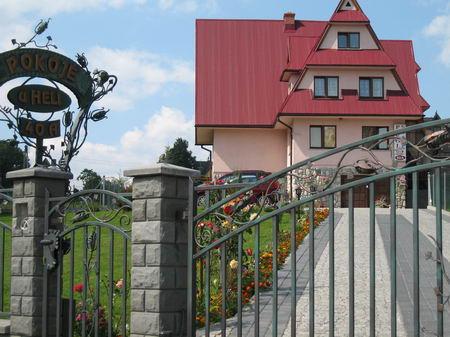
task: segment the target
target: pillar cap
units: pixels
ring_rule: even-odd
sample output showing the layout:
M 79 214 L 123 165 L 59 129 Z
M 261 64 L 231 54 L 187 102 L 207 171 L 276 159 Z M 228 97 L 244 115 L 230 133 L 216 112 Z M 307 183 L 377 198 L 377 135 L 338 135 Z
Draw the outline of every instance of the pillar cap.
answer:
M 128 177 L 139 177 L 152 176 L 163 175 L 169 176 L 192 177 L 196 177 L 200 176 L 200 171 L 195 170 L 164 163 L 159 163 L 154 166 L 146 168 L 138 169 L 133 169 L 124 171 L 124 175 Z
M 73 178 L 73 174 L 69 172 L 61 171 L 56 169 L 52 169 L 40 167 L 35 167 L 13 171 L 7 173 L 6 178 L 12 180 L 22 179 L 29 178 L 46 178 L 60 180 L 69 180 Z

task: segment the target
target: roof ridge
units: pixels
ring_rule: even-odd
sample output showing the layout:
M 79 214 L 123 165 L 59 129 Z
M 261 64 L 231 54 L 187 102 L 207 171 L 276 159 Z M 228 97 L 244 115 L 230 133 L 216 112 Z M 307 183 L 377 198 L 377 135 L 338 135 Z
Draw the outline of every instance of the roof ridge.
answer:
M 387 42 L 411 42 L 412 44 L 413 40 L 411 39 L 380 39 L 380 41 Z

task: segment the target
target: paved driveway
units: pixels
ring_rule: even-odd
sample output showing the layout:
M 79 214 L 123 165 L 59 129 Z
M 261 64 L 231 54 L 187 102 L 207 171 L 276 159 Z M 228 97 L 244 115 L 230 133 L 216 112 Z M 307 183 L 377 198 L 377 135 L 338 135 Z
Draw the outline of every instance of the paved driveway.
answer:
M 398 337 L 413 337 L 413 298 L 413 278 L 412 263 L 413 259 L 412 210 L 398 210 L 397 225 L 397 283 L 398 291 L 397 312 Z M 369 209 L 355 209 L 355 336 L 369 336 L 369 256 Z M 390 271 L 389 262 L 390 232 L 389 209 L 377 209 L 376 222 L 376 336 L 390 336 Z M 426 252 L 436 252 L 430 235 L 435 237 L 435 217 L 433 212 L 428 210 L 420 210 L 420 279 L 421 327 L 428 333 L 423 336 L 436 336 L 436 297 L 433 289 L 436 285 L 435 276 L 435 263 L 425 259 Z M 337 209 L 335 221 L 335 336 L 340 337 L 348 336 L 348 212 L 344 209 Z M 315 287 L 315 336 L 328 336 L 328 300 L 329 288 L 328 222 L 325 222 L 315 233 L 316 250 Z M 297 336 L 309 336 L 309 298 L 308 238 L 297 251 Z M 278 307 L 279 315 L 278 336 L 290 337 L 290 261 L 279 273 L 279 296 Z M 261 295 L 261 317 L 260 336 L 272 336 L 272 298 L 269 292 Z M 450 272 L 450 216 L 443 215 L 445 268 Z M 254 336 L 254 314 L 252 305 L 246 307 L 243 317 L 243 335 L 247 337 Z M 237 336 L 237 331 L 235 318 L 227 321 L 227 336 Z M 450 309 L 447 305 L 445 315 L 446 336 L 450 336 Z M 211 336 L 220 336 L 219 325 L 212 327 Z M 445 284 L 445 293 L 450 293 L 449 285 Z M 204 335 L 204 331 L 199 331 L 198 335 Z

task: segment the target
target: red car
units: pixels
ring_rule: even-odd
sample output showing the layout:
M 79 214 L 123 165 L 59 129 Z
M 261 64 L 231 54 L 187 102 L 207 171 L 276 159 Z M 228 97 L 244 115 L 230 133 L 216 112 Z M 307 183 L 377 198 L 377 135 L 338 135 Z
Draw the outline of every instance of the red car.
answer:
M 255 183 L 260 180 L 270 175 L 271 173 L 263 171 L 257 170 L 244 170 L 240 171 L 235 171 L 231 173 L 225 175 L 217 179 L 213 182 L 207 185 L 218 185 L 241 184 L 250 184 Z M 278 193 L 275 193 L 279 190 L 280 186 L 279 181 L 273 181 L 256 186 L 252 191 L 255 198 L 261 203 L 265 203 L 266 205 L 276 203 L 278 200 Z M 204 191 L 198 191 L 198 201 L 199 205 L 205 203 L 204 197 L 205 195 Z M 264 198 L 265 195 L 268 198 Z M 205 186 L 205 184 L 201 186 Z

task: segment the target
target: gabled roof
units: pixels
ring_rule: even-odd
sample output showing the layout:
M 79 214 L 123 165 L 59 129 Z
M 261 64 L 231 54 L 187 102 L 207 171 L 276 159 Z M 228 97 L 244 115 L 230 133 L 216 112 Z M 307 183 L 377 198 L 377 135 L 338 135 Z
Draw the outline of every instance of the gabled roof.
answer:
M 296 60 L 295 48 L 289 52 L 289 37 L 293 37 L 294 42 L 297 38 L 312 38 L 318 40 L 327 22 L 303 21 L 297 25 L 296 31 L 288 34 L 284 32 L 284 22 L 279 20 L 197 20 L 196 28 L 196 125 L 229 126 L 272 126 L 278 110 L 286 97 L 288 88 L 287 84 L 280 82 L 280 76 L 288 61 L 290 53 L 290 60 Z
M 364 13 L 357 0 L 341 0 L 331 18 L 329 22 L 360 22 L 369 23 L 369 19 Z M 355 5 L 356 10 L 342 10 L 346 2 L 350 2 Z
M 368 23 L 370 22 L 366 15 L 361 11 L 339 11 L 335 13 L 334 13 L 330 20 L 330 22 L 361 22 Z
M 382 50 L 345 50 L 325 49 L 313 52 L 305 62 L 305 66 L 374 66 L 395 67 L 396 65 L 388 55 Z
M 280 111 L 280 115 L 285 116 L 307 116 L 311 115 L 320 116 L 386 116 L 420 116 L 424 113 L 421 108 L 415 104 L 410 96 L 394 93 L 388 96 L 386 100 L 372 100 L 369 102 L 359 99 L 356 90 L 353 93 L 344 95 L 342 99 L 332 100 L 325 99 L 319 100 L 313 98 L 313 94 L 311 90 L 297 90 L 288 99 Z
M 420 96 L 417 73 L 420 69 L 415 60 L 411 41 L 378 41 L 381 50 L 344 51 L 340 50 L 317 50 L 320 40 L 332 23 L 328 21 L 297 21 L 295 30 L 285 31 L 283 20 L 196 20 L 196 126 L 223 127 L 272 127 L 279 116 L 284 114 L 349 115 L 371 115 L 420 116 L 430 105 Z M 279 81 L 282 72 L 303 74 L 308 67 L 330 65 L 340 66 L 371 66 L 384 67 L 391 70 L 402 88 L 406 89 L 407 95 L 393 92 L 383 101 L 359 101 L 355 95 L 345 95 L 342 100 L 314 100 L 310 90 L 295 91 L 288 95 L 288 84 Z M 357 1 L 351 1 L 359 8 Z M 370 28 L 370 24 L 362 23 Z

